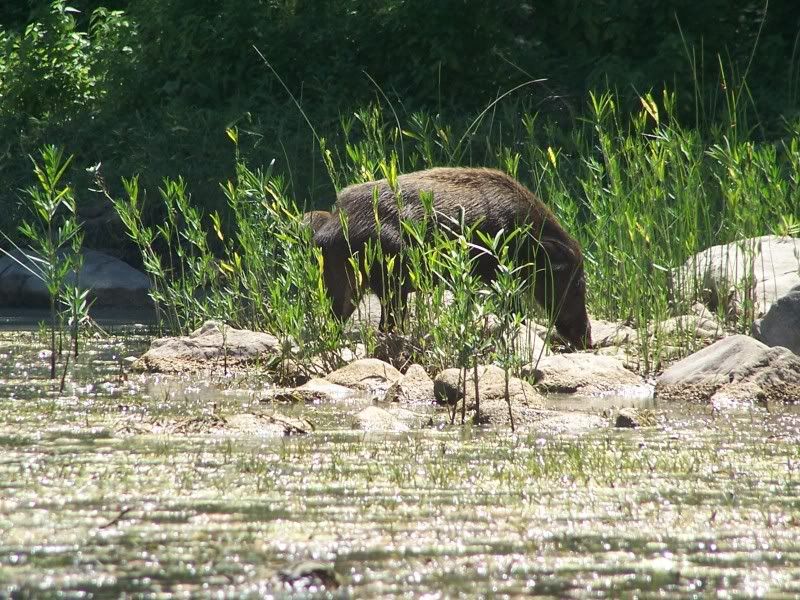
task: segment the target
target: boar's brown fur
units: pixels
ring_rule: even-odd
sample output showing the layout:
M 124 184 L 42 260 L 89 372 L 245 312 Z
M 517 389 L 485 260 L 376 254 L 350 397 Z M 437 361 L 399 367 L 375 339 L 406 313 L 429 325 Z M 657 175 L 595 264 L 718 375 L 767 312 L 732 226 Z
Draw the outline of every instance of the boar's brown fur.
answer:
M 302 223 L 310 227 L 313 232 L 317 231 L 332 217 L 331 212 L 319 210 L 304 212 L 302 219 Z
M 578 243 L 562 228 L 553 214 L 532 192 L 506 174 L 496 170 L 469 168 L 435 168 L 398 176 L 395 191 L 385 179 L 351 186 L 340 191 L 332 216 L 314 228 L 314 238 L 324 254 L 324 278 L 337 317 L 346 318 L 352 313 L 357 302 L 353 273 L 348 261 L 350 253 L 362 252 L 369 240 L 380 241 L 384 255 L 400 254 L 408 240 L 402 235 L 401 220 L 420 220 L 425 218 L 425 210 L 419 196 L 424 193 L 432 194 L 436 222 L 451 224 L 462 217 L 466 225 L 478 224 L 480 230 L 493 236 L 501 230 L 508 232 L 521 225 L 530 225 L 530 233 L 517 260 L 535 264 L 534 297 L 554 317 L 557 331 L 575 346 L 585 347 L 591 344 L 591 332 L 585 304 L 585 284 L 582 253 Z M 382 300 L 382 327 L 393 326 L 393 315 L 385 300 L 384 282 L 388 280 L 385 265 L 378 265 L 369 273 L 364 273 L 366 283 Z M 476 269 L 483 279 L 492 280 L 497 263 L 481 253 Z M 406 282 L 400 292 L 400 307 L 404 307 L 410 287 Z M 346 217 L 347 231 L 342 227 L 340 212 Z M 523 276 L 533 277 L 533 268 Z M 381 223 L 378 229 L 375 220 L 375 213 Z

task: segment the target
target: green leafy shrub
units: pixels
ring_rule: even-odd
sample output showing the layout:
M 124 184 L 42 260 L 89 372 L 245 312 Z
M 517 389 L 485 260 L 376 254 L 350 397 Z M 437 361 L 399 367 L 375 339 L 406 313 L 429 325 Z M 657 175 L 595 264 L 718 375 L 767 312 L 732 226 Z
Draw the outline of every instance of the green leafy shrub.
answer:
M 111 70 L 120 68 L 122 59 L 133 52 L 128 44 L 133 34 L 131 23 L 125 19 L 123 12 L 97 8 L 91 16 L 89 31 L 81 31 L 76 20 L 79 11 L 62 0 L 53 0 L 41 15 L 40 20 L 29 23 L 20 34 L 0 29 L 0 118 L 21 121 L 28 119 L 57 123 L 70 119 L 77 113 L 96 110 L 99 102 L 107 92 L 106 86 Z
M 206 217 L 193 203 L 183 180 L 164 180 L 160 196 L 166 207 L 166 221 L 156 226 L 147 226 L 142 219 L 144 211 L 136 178 L 124 181 L 127 199 L 111 199 L 128 233 L 140 250 L 144 267 L 153 281 L 152 296 L 163 326 L 168 332 L 187 333 L 209 319 L 216 319 L 232 326 L 272 332 L 281 340 L 282 357 L 303 368 L 312 368 L 312 358 L 330 367 L 340 364 L 341 326 L 330 318 L 330 302 L 321 280 L 322 257 L 311 241 L 311 233 L 295 203 L 287 196 L 282 178 L 273 174 L 272 169 L 251 171 L 241 161 L 237 166 L 237 179 L 223 185 L 233 220 L 233 235 L 225 235 L 220 215 L 214 213 Z M 210 238 L 217 237 L 220 251 L 212 251 Z M 167 249 L 163 255 L 155 250 L 158 245 Z M 235 142 L 239 138 L 232 129 L 229 134 Z

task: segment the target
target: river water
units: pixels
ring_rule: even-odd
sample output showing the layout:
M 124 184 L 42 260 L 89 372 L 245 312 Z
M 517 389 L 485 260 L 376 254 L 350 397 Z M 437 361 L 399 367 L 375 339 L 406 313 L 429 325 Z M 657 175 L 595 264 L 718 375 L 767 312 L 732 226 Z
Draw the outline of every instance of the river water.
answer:
M 594 597 L 792 596 L 800 593 L 800 413 L 789 405 L 749 406 L 721 413 L 696 405 L 651 406 L 658 425 L 635 430 L 601 429 L 580 435 L 454 427 L 379 434 L 356 431 L 341 416 L 345 406 L 315 404 L 280 407 L 287 416 L 309 419 L 316 430 L 297 436 L 230 435 L 156 426 L 197 417 L 262 411 L 265 380 L 257 374 L 240 381 L 156 378 L 127 374 L 129 359 L 147 348 L 147 336 L 132 332 L 91 340 L 68 375 L 63 393 L 48 379 L 46 343 L 36 332 L 0 332 L 0 597 L 154 597 L 377 597 L 529 596 Z M 369 398 L 342 399 L 348 410 Z

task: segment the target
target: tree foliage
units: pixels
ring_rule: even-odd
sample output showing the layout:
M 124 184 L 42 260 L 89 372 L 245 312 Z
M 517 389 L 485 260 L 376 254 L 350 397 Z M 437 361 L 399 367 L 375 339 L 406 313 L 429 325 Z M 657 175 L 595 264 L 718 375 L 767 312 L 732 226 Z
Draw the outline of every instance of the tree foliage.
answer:
M 639 95 L 665 85 L 680 91 L 677 113 L 702 127 L 715 127 L 725 111 L 726 94 L 733 85 L 764 136 L 775 137 L 798 115 L 800 84 L 800 15 L 795 0 L 673 0 L 647 4 L 632 0 L 534 0 L 493 3 L 482 0 L 274 0 L 50 0 L 49 4 L 30 0 L 0 14 L 0 207 L 16 202 L 16 191 L 28 183 L 27 155 L 46 142 L 64 145 L 81 165 L 103 163 L 112 176 L 152 171 L 141 179 L 146 190 L 167 175 L 185 174 L 201 201 L 220 196 L 215 184 L 234 168 L 223 131 L 232 124 L 243 126 L 242 152 L 257 162 L 282 157 L 304 189 L 318 187 L 319 158 L 309 146 L 309 133 L 283 86 L 296 97 L 321 135 L 328 137 L 340 129 L 339 120 L 378 98 L 408 115 L 420 111 L 463 118 L 476 113 L 503 93 L 529 80 L 543 80 L 512 95 L 522 108 L 506 117 L 518 120 L 521 110 L 548 114 L 570 128 L 586 106 L 587 90 L 613 87 L 637 109 Z M 255 47 L 269 60 L 270 70 L 255 51 Z

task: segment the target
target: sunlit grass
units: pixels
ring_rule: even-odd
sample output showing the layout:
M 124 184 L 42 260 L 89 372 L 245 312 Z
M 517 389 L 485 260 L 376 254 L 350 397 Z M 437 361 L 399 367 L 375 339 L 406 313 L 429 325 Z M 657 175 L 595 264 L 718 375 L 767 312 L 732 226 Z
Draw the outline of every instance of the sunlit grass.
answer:
M 791 234 L 800 230 L 800 125 L 789 124 L 785 140 L 778 144 L 757 144 L 736 128 L 714 130 L 705 136 L 678 123 L 674 93 L 641 95 L 641 109 L 623 113 L 616 94 L 607 92 L 590 95 L 588 117 L 566 138 L 534 114 L 521 114 L 497 127 L 487 112 L 462 127 L 442 122 L 440 117 L 415 112 L 404 121 L 374 105 L 341 120 L 343 139 L 335 146 L 319 140 L 331 181 L 337 186 L 387 177 L 391 186 L 397 174 L 434 166 L 473 164 L 473 149 L 480 147 L 483 165 L 505 170 L 537 192 L 581 245 L 585 254 L 589 308 L 592 316 L 627 323 L 639 333 L 634 352 L 643 373 L 658 371 L 664 362 L 697 349 L 657 325 L 669 316 L 688 312 L 692 299 L 671 296 L 670 271 L 697 252 L 712 245 L 770 233 Z M 146 269 L 155 282 L 154 294 L 166 329 L 185 333 L 209 318 L 223 319 L 228 325 L 270 331 L 281 339 L 282 356 L 306 367 L 319 360 L 330 370 L 340 363 L 339 348 L 360 342 L 371 352 L 377 342 L 373 328 L 361 326 L 352 337 L 329 315 L 329 301 L 320 277 L 323 261 L 284 180 L 270 168 L 254 171 L 239 162 L 235 179 L 221 185 L 229 203 L 230 224 L 220 214 L 202 215 L 191 202 L 182 180 L 166 180 L 161 191 L 168 222 L 152 227 L 144 224 L 136 179 L 125 181 L 127 198 L 114 201 L 129 234 L 140 247 Z M 464 249 L 477 235 L 456 226 L 457 235 L 435 237 L 423 253 L 410 244 L 407 254 L 408 275 L 418 292 L 405 326 L 415 358 L 433 372 L 452 365 L 466 370 L 478 362 L 496 361 L 512 372 L 532 357 L 519 357 L 509 336 L 524 315 L 549 321 L 533 304 L 503 301 L 524 296 L 513 277 L 497 279 L 495 290 L 468 276 L 472 266 Z M 741 313 L 731 315 L 722 304 L 718 315 L 730 330 L 747 331 L 754 313 L 746 303 Z M 353 260 L 353 268 L 401 259 L 385 255 L 378 243 Z M 486 314 L 496 315 L 501 326 L 486 334 L 478 328 Z M 413 224 L 404 224 L 409 240 L 422 239 Z M 238 145 L 238 131 L 229 130 L 229 138 Z M 399 282 L 387 282 L 387 290 L 398 290 Z M 452 302 L 444 302 L 444 288 L 452 293 Z M 503 248 L 491 249 L 499 258 Z

